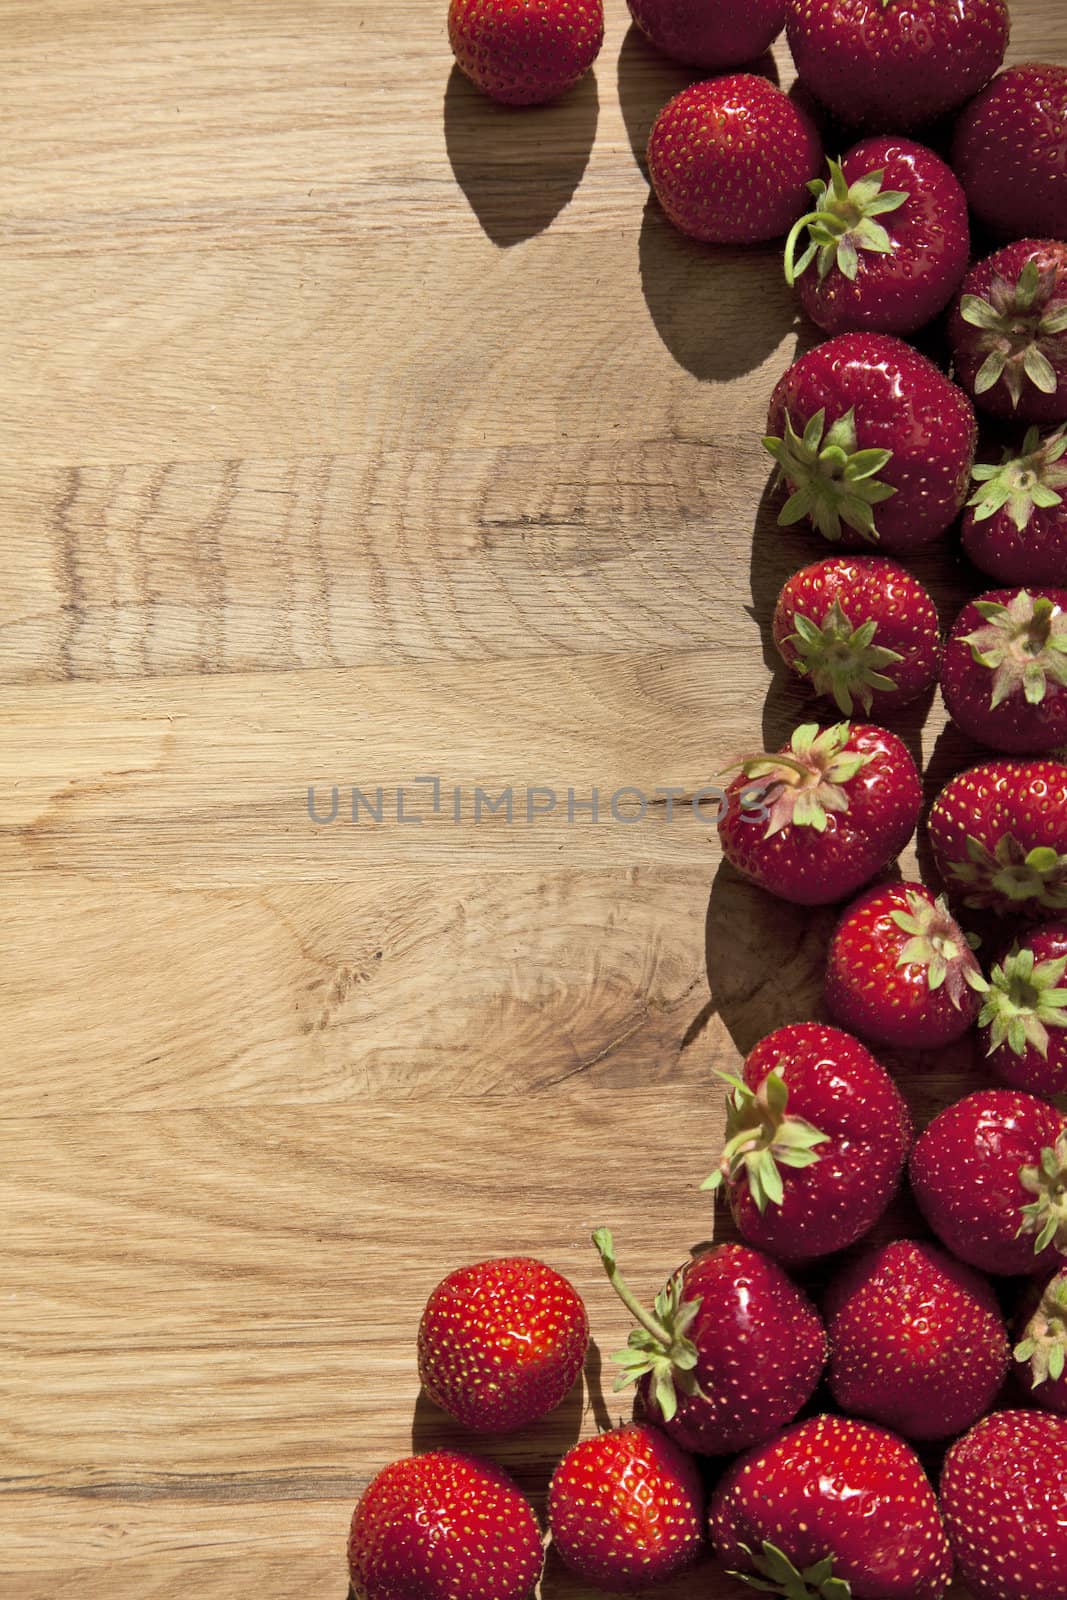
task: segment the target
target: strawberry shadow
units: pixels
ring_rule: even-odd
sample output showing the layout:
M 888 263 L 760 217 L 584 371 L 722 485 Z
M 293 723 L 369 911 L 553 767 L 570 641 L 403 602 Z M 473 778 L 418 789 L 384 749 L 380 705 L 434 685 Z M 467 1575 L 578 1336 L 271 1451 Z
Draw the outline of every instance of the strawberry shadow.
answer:
M 715 1565 L 710 1553 L 705 1553 L 693 1567 L 667 1582 L 626 1591 L 638 1599 L 656 1597 L 660 1600 L 720 1600 L 744 1600 L 745 1595 L 751 1596 L 752 1590 L 743 1585 L 737 1584 Z M 545 1566 L 538 1592 L 541 1600 L 588 1600 L 599 1591 L 569 1570 L 550 1542 L 546 1552 Z

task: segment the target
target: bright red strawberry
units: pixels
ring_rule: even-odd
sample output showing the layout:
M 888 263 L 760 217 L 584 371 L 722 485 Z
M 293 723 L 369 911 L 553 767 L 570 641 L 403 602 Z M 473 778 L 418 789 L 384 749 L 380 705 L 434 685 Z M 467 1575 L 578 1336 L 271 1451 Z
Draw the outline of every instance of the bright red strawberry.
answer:
M 885 715 L 918 698 L 938 679 L 941 649 L 937 612 L 927 590 L 903 567 L 887 558 L 858 555 L 830 556 L 802 569 L 787 580 L 779 595 L 773 622 L 773 639 L 784 661 L 819 694 L 831 698 L 847 717 L 859 705 L 866 714 Z
M 844 723 L 821 730 L 814 724 L 800 726 L 780 753 L 755 755 L 743 763 L 741 775 L 731 782 L 718 829 L 724 852 L 731 864 L 774 894 L 800 904 L 828 904 L 846 897 L 888 865 L 914 833 L 921 807 L 921 787 L 917 770 L 904 744 L 891 732 L 873 725 Z
M 997 750 L 1018 754 L 1048 752 L 1067 742 L 1067 590 L 1035 587 L 1032 591 L 1024 589 L 991 590 L 968 603 L 955 621 L 945 648 L 941 679 L 945 707 L 958 726 L 970 737 Z
M 506 5 L 497 0 L 450 0 L 448 22 L 450 43 L 459 68 L 490 97 L 505 104 L 526 105 L 551 101 L 579 80 L 591 66 L 601 48 L 604 20 L 602 0 L 509 0 Z
M 1013 1352 L 1017 1374 L 1031 1403 L 1063 1415 L 1067 1415 L 1067 1265 L 1043 1283 L 1035 1283 L 1021 1306 L 1016 1325 L 1017 1342 Z
M 858 144 L 838 162 L 829 160 L 830 181 L 817 180 L 810 185 L 817 206 L 795 224 L 786 243 L 786 281 L 796 285 L 804 311 L 818 327 L 832 334 L 855 331 L 913 334 L 944 309 L 960 284 L 968 262 L 970 243 L 967 202 L 958 180 L 944 161 L 927 147 L 897 136 L 877 136 Z
M 940 1483 L 944 1519 L 961 1575 L 973 1600 L 1063 1600 L 1067 1567 L 1067 1419 L 1040 1413 L 1012 1410 L 988 1415 L 950 1449 Z
M 915 1453 L 902 1439 L 870 1423 L 824 1414 L 793 1425 L 768 1444 L 749 1451 L 729 1468 L 712 1495 L 710 1523 L 712 1541 L 717 1557 L 752 1587 L 793 1600 L 806 1596 L 844 1600 L 939 1600 L 950 1579 L 952 1563 L 934 1492 Z
M 665 1580 L 693 1563 L 703 1548 L 704 1491 L 697 1464 L 659 1428 L 635 1422 L 586 1439 L 567 1452 L 552 1475 L 548 1501 L 548 1520 L 554 1546 L 566 1565 L 589 1584 L 614 1592 L 628 1592 Z
M 785 21 L 785 0 L 747 0 L 741 7 L 733 0 L 628 0 L 629 9 L 637 25 L 655 46 L 669 56 L 687 65 L 717 71 L 754 61 L 766 51 L 783 29 Z
M 995 1294 L 984 1278 L 930 1244 L 902 1239 L 868 1252 L 845 1267 L 829 1286 L 823 1301 L 831 1352 L 828 1380 L 835 1400 L 844 1411 L 867 1418 L 914 1439 L 938 1439 L 961 1433 L 990 1407 L 1005 1380 L 1009 1356 L 1008 1338 Z
M 527 1600 L 542 1570 L 542 1544 L 535 1516 L 516 1485 L 500 1468 L 456 1452 L 434 1451 L 392 1462 L 372 1480 L 355 1509 L 347 1548 L 354 1600 L 456 1600 Z
M 949 319 L 948 331 L 958 381 L 983 409 L 997 416 L 1028 423 L 1053 424 L 1067 420 L 1067 243 L 1029 238 L 1008 245 L 977 264 L 965 278 Z
M 649 1311 L 640 1304 L 618 1272 L 611 1233 L 599 1228 L 593 1237 L 610 1281 L 638 1325 L 630 1333 L 627 1347 L 614 1356 L 623 1369 L 614 1388 L 636 1381 L 645 1410 L 682 1448 L 706 1455 L 730 1454 L 769 1437 L 793 1417 L 812 1394 L 825 1362 L 825 1337 L 820 1317 L 807 1296 L 774 1261 L 758 1252 L 737 1244 L 721 1244 L 695 1255 L 673 1274 Z
M 1006 236 L 1017 237 L 1046 233 L 1054 237 L 1067 236 L 1067 171 L 1063 162 L 1067 135 L 1067 68 L 1061 65 L 1028 62 L 1003 71 L 961 112 L 952 143 L 952 165 L 960 178 L 974 214 L 991 229 Z
M 1023 1092 L 995 1089 L 976 1092 L 940 1112 L 916 1142 L 910 1160 L 911 1187 L 927 1222 L 944 1245 L 962 1260 L 984 1272 L 1000 1275 L 1029 1274 L 1054 1269 L 1067 1245 L 1067 1118 L 1051 1106 Z
M 468 1428 L 483 1433 L 504 1433 L 520 1428 L 553 1410 L 571 1389 L 582 1366 L 588 1341 L 588 1324 L 584 1303 L 568 1280 L 538 1260 L 520 1256 L 488 1260 L 452 1272 L 431 1292 L 418 1329 L 418 1373 L 429 1398 Z
M 787 1262 L 804 1262 L 843 1248 L 862 1236 L 881 1216 L 897 1188 L 911 1138 L 911 1121 L 905 1101 L 887 1072 L 858 1040 L 836 1029 L 812 1022 L 786 1025 L 762 1039 L 748 1055 L 740 1079 L 728 1078 L 733 1091 L 727 1098 L 727 1138 L 720 1167 L 702 1186 L 714 1190 L 723 1184 L 735 1222 L 745 1241 Z
M 1067 1092 L 1067 921 L 1045 923 L 1029 929 L 1014 943 L 1001 962 L 993 966 L 979 1024 L 990 1064 L 1003 1083 L 1047 1098 Z
M 950 780 L 939 793 L 928 818 L 928 834 L 939 870 L 951 896 L 972 909 L 989 909 L 1001 914 L 1042 920 L 1067 909 L 1067 765 L 1045 759 L 1025 761 L 994 760 L 967 770 Z
M 784 527 L 806 519 L 829 540 L 858 548 L 875 543 L 888 552 L 912 550 L 944 534 L 966 501 L 976 441 L 975 417 L 965 394 L 908 344 L 887 335 L 854 333 L 835 337 L 802 355 L 780 379 L 771 398 L 765 446 L 777 463 L 791 494 L 777 520 Z
M 1028 431 L 1020 451 L 1005 450 L 1000 465 L 979 464 L 972 474 L 979 486 L 968 503 L 962 526 L 962 546 L 975 565 L 1003 584 L 1052 584 L 1062 582 L 1067 571 L 1067 460 L 1067 430 L 1061 428 L 1043 438 L 1036 427 Z
M 696 83 L 682 90 L 659 112 L 648 142 L 648 162 L 652 185 L 665 214 L 682 232 L 709 243 L 751 243 L 784 234 L 806 205 L 808 184 L 822 164 L 822 144 L 811 116 L 765 78 L 750 74 L 737 74 Z

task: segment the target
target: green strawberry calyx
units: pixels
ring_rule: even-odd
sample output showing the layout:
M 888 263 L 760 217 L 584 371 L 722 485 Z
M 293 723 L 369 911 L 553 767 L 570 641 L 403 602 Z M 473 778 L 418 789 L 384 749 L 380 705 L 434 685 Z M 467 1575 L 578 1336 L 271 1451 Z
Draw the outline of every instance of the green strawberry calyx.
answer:
M 786 412 L 783 437 L 765 436 L 762 442 L 775 461 L 791 492 L 777 519 L 780 526 L 790 526 L 806 518 L 832 543 L 841 540 L 843 524 L 872 543 L 878 540 L 873 508 L 893 496 L 897 489 L 876 477 L 893 458 L 890 449 L 859 449 L 853 408 L 826 427 L 826 409 L 820 409 L 808 421 L 801 436 L 795 432 L 791 418 Z
M 788 1089 L 784 1076 L 785 1067 L 783 1063 L 768 1073 L 755 1091 L 733 1074 L 719 1074 L 733 1091 L 727 1098 L 727 1136 L 719 1167 L 701 1184 L 702 1189 L 716 1191 L 724 1182 L 732 1183 L 744 1176 L 758 1210 L 762 1215 L 768 1204 L 781 1205 L 785 1194 L 780 1166 L 798 1169 L 814 1165 L 821 1157 L 815 1147 L 829 1138 L 805 1119 L 787 1115 Z
M 618 1270 L 611 1231 L 600 1227 L 591 1235 L 607 1276 L 616 1293 L 639 1325 L 629 1333 L 627 1346 L 612 1357 L 623 1369 L 613 1385 L 616 1392 L 647 1375 L 651 1378 L 651 1397 L 663 1420 L 670 1421 L 676 1413 L 679 1394 L 689 1398 L 703 1396 L 694 1371 L 700 1358 L 688 1331 L 702 1304 L 700 1298 L 684 1299 L 684 1272 L 676 1272 L 656 1297 L 652 1313 L 644 1307 L 629 1288 Z
M 974 663 L 992 672 L 990 709 L 995 709 L 1013 694 L 1022 693 L 1028 704 L 1036 705 L 1044 702 L 1050 682 L 1067 689 L 1067 612 L 1046 596 L 1033 597 L 1023 588 L 1006 603 L 978 599 L 973 605 L 984 620 L 984 625 L 961 638 L 970 647 Z
M 833 1576 L 834 1557 L 829 1555 L 805 1569 L 798 1569 L 780 1549 L 764 1539 L 758 1553 L 743 1543 L 739 1547 L 752 1564 L 754 1571 L 733 1570 L 728 1573 L 758 1591 L 779 1596 L 784 1600 L 850 1600 L 852 1592 L 849 1581 Z
M 794 632 L 786 640 L 795 650 L 794 670 L 809 678 L 816 692 L 833 698 L 839 709 L 847 716 L 852 714 L 857 699 L 865 712 L 870 712 L 874 690 L 893 692 L 898 686 L 883 669 L 901 662 L 904 656 L 875 642 L 878 626 L 877 619 L 869 618 L 856 628 L 851 625 L 836 596 L 820 624 L 798 612 L 793 616 Z
M 814 209 L 796 222 L 788 237 L 785 250 L 785 275 L 790 287 L 815 261 L 820 282 L 825 280 L 835 266 L 850 281 L 857 280 L 861 250 L 883 254 L 891 253 L 894 247 L 888 231 L 873 218 L 897 210 L 910 198 L 907 192 L 882 190 L 884 170 L 873 170 L 850 185 L 839 162 L 827 158 L 831 181 L 815 178 L 807 186 L 817 202 Z M 799 258 L 795 257 L 798 244 L 805 231 L 809 241 Z
M 846 813 L 850 802 L 845 787 L 871 758 L 869 754 L 848 750 L 852 724 L 845 722 L 820 730 L 817 724 L 804 724 L 795 730 L 786 749 L 776 754 L 758 753 L 739 763 L 746 777 L 757 780 L 767 819 L 765 838 L 771 838 L 787 826 L 810 827 L 820 833 L 827 831 L 829 813 Z M 758 791 L 748 790 L 748 799 Z
M 1067 1130 L 1060 1135 L 1054 1147 L 1043 1148 L 1039 1165 L 1022 1167 L 1019 1172 L 1019 1180 L 1025 1190 L 1036 1198 L 1020 1208 L 1022 1217 L 1017 1236 L 1034 1233 L 1034 1253 L 1039 1254 L 1050 1245 L 1067 1254 Z
M 1058 386 L 1056 365 L 1067 357 L 1067 293 L 1058 287 L 1056 262 L 1041 267 L 1033 258 L 1024 265 L 1014 283 L 995 272 L 986 298 L 972 294 L 963 295 L 959 308 L 963 320 L 980 332 L 975 344 L 985 357 L 973 383 L 976 394 L 983 394 L 1003 380 L 1015 408 L 1029 385 L 1048 395 L 1055 394 Z
M 991 1028 L 988 1055 L 1005 1045 L 1014 1055 L 1025 1056 L 1031 1048 L 1047 1058 L 1050 1039 L 1049 1028 L 1067 1029 L 1067 987 L 1060 986 L 1067 970 L 1067 957 L 1037 963 L 1033 949 L 1015 945 L 1003 962 L 992 967 L 985 1003 L 979 1017 L 979 1026 Z
M 951 913 L 943 896 L 933 902 L 909 889 L 906 893 L 907 911 L 896 910 L 891 913 L 892 920 L 898 928 L 909 936 L 897 958 L 897 966 L 918 966 L 925 969 L 927 987 L 932 992 L 943 988 L 954 1008 L 961 1011 L 967 988 L 983 994 L 988 986 L 966 937 Z
M 999 836 L 993 852 L 971 835 L 966 840 L 967 860 L 950 862 L 950 870 L 962 892 L 962 903 L 972 909 L 989 909 L 1010 914 L 1026 911 L 1067 909 L 1067 855 L 1060 855 L 1050 846 L 1037 846 L 1027 851 L 1010 833 Z
M 1063 504 L 1062 489 L 1067 488 L 1067 462 L 1062 459 L 1067 451 L 1067 429 L 1061 427 L 1042 441 L 1038 429 L 1034 427 L 1027 432 L 1019 455 L 1007 449 L 999 466 L 980 462 L 972 470 L 972 477 L 979 486 L 968 503 L 973 509 L 975 522 L 986 521 L 1004 509 L 1019 532 L 1025 532 L 1035 508 L 1050 509 Z
M 1037 1309 L 1025 1327 L 1022 1340 L 1015 1346 L 1013 1353 L 1015 1361 L 1030 1367 L 1031 1389 L 1038 1389 L 1043 1382 L 1060 1380 L 1067 1369 L 1067 1273 L 1060 1272 L 1046 1286 Z

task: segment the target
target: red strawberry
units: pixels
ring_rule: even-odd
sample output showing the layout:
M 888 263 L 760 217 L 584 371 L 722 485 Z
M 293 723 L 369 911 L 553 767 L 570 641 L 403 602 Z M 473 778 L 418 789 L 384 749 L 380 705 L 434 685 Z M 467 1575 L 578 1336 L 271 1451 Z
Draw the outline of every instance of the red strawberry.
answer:
M 1003 584 L 1052 584 L 1062 581 L 1067 569 L 1067 462 L 1062 459 L 1067 449 L 1067 430 L 1060 428 L 1042 439 L 1037 428 L 1030 429 L 1019 452 L 1005 450 L 1000 465 L 979 464 L 972 471 L 978 487 L 968 504 L 962 527 L 962 542 L 968 556 L 982 570 Z
M 795 224 L 786 245 L 786 279 L 797 286 L 803 310 L 818 327 L 830 333 L 878 330 L 895 334 L 914 333 L 945 308 L 958 287 L 966 269 L 970 246 L 967 201 L 954 173 L 931 149 L 898 136 L 878 136 L 858 144 L 838 162 L 829 160 L 830 181 L 817 180 L 809 186 L 816 198 L 816 208 Z M 798 259 L 794 254 L 800 240 L 806 245 Z
M 836 1403 L 845 1411 L 871 1419 L 914 1439 L 937 1439 L 961 1433 L 990 1407 L 1005 1378 L 1010 1350 L 998 1303 L 987 1281 L 931 1244 L 900 1240 L 869 1252 L 844 1268 L 827 1290 L 824 1302 L 831 1352 L 829 1384 Z
M 956 724 L 973 739 L 1002 751 L 1019 753 L 1051 751 L 1067 741 L 1067 590 L 1035 587 L 1033 591 L 1022 589 L 991 590 L 966 604 L 955 622 L 945 648 L 941 679 L 945 706 Z
M 941 1479 L 941 1497 L 945 1522 L 961 1575 L 973 1600 L 1063 1600 L 1067 1567 L 1067 1476 L 1063 1473 L 1067 1451 L 1067 1419 L 1039 1413 L 1013 1410 L 986 1416 L 948 1452 Z
M 734 1221 L 746 1241 L 788 1262 L 802 1262 L 841 1249 L 859 1238 L 878 1220 L 895 1192 L 911 1138 L 911 1121 L 905 1102 L 890 1076 L 859 1041 L 836 1029 L 808 1021 L 784 1026 L 761 1040 L 750 1053 L 727 1101 L 727 1139 L 719 1169 L 702 1186 L 713 1190 L 724 1184 Z
M 979 1020 L 982 1037 L 990 1063 L 999 1078 L 1011 1086 L 1045 1097 L 1067 1093 L 1067 921 L 1044 923 L 1027 931 L 990 972 L 989 988 Z
M 750 1451 L 729 1468 L 714 1492 L 709 1516 L 715 1554 L 755 1588 L 793 1600 L 806 1596 L 840 1600 L 940 1600 L 953 1569 L 935 1495 L 916 1455 L 902 1439 L 870 1423 L 824 1414 L 793 1425 L 768 1444 Z
M 569 1450 L 555 1470 L 549 1490 L 548 1519 L 554 1545 L 566 1565 L 587 1583 L 615 1592 L 628 1592 L 665 1580 L 693 1563 L 703 1547 L 704 1489 L 696 1463 L 659 1428 L 635 1422 L 589 1438 Z
M 819 694 L 832 698 L 847 717 L 858 703 L 866 714 L 884 715 L 916 699 L 937 680 L 941 651 L 937 612 L 927 590 L 900 565 L 886 558 L 858 555 L 828 556 L 788 578 L 779 595 L 773 622 L 773 639 L 784 661 Z
M 758 1252 L 736 1244 L 719 1245 L 695 1255 L 672 1275 L 648 1312 L 619 1275 L 610 1231 L 599 1228 L 593 1236 L 610 1282 L 639 1325 L 631 1331 L 627 1347 L 614 1357 L 624 1369 L 615 1384 L 617 1390 L 634 1381 L 646 1411 L 682 1448 L 709 1455 L 729 1454 L 765 1439 L 795 1416 L 815 1389 L 826 1355 L 822 1320 L 806 1295 L 777 1264 Z
M 911 1187 L 928 1224 L 947 1247 L 962 1260 L 988 1273 L 1002 1275 L 1035 1273 L 1052 1269 L 1067 1246 L 1067 1118 L 1051 1106 L 1023 1092 L 996 1089 L 977 1092 L 939 1112 L 913 1148 L 910 1164 Z
M 461 71 L 494 100 L 513 105 L 528 105 L 552 100 L 579 80 L 591 66 L 601 48 L 604 20 L 602 0 L 509 0 L 506 5 L 497 0 L 450 0 L 448 23 L 450 44 Z
M 961 113 L 953 138 L 952 163 L 965 189 L 972 211 L 990 228 L 1006 236 L 1019 237 L 1047 232 L 1054 237 L 1067 236 L 1067 187 L 1063 154 L 1067 131 L 1067 68 L 1061 65 L 1028 62 L 1001 73 Z
M 394 1461 L 373 1479 L 355 1509 L 347 1548 L 354 1600 L 456 1600 L 527 1600 L 542 1570 L 542 1544 L 534 1513 L 512 1480 L 500 1468 L 455 1452 L 435 1451 Z
M 977 264 L 965 278 L 947 325 L 958 381 L 983 409 L 997 416 L 1029 423 L 1058 423 L 1067 418 L 1067 243 L 1029 238 L 1012 243 Z
M 520 1428 L 555 1409 L 571 1388 L 581 1369 L 589 1337 L 585 1305 L 569 1281 L 536 1259 L 519 1256 L 489 1260 L 451 1272 L 432 1292 L 422 1315 L 418 1335 L 418 1373 L 429 1398 L 472 1431 L 502 1434 Z
M 1040 919 L 1067 909 L 1067 765 L 1042 758 L 1028 761 L 991 761 L 960 773 L 942 788 L 927 820 L 929 836 L 937 864 L 950 893 L 968 907 Z
M 873 725 L 844 723 L 820 731 L 814 723 L 797 728 L 781 753 L 756 755 L 743 762 L 741 775 L 731 782 L 718 830 L 725 855 L 736 868 L 776 895 L 801 904 L 826 904 L 844 898 L 888 865 L 912 836 L 921 810 L 921 781 L 906 747 L 893 733 Z
M 628 0 L 629 8 L 635 22 L 653 44 L 669 56 L 685 64 L 716 71 L 753 61 L 767 50 L 785 25 L 785 0 L 749 0 L 741 7 L 732 0 Z
M 784 234 L 806 205 L 808 183 L 822 164 L 821 140 L 810 115 L 762 76 L 737 74 L 692 84 L 674 97 L 658 114 L 648 142 L 648 162 L 652 185 L 665 214 L 681 231 L 705 242 L 751 243 Z
M 1013 1352 L 1017 1374 L 1024 1379 L 1026 1394 L 1032 1403 L 1062 1415 L 1067 1415 L 1067 1265 L 1043 1283 L 1035 1283 L 1021 1306 L 1016 1328 L 1018 1340 Z
M 807 519 L 828 539 L 855 547 L 877 542 L 886 551 L 908 551 L 940 537 L 955 518 L 967 497 L 976 439 L 976 425 L 968 399 L 934 365 L 908 345 L 887 335 L 852 333 L 834 337 L 800 357 L 780 379 L 772 395 L 765 446 L 777 462 L 791 493 L 777 520 L 782 527 Z

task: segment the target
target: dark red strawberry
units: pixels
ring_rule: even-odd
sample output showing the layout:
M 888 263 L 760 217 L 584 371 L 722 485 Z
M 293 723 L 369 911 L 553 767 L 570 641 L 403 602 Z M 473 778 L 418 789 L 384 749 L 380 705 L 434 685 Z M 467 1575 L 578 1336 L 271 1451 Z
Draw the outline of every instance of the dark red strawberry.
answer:
M 783 235 L 808 202 L 806 186 L 822 165 L 822 148 L 818 132 L 809 114 L 764 77 L 744 73 L 702 81 L 683 89 L 659 112 L 648 142 L 648 160 L 651 182 L 664 212 L 681 231 L 703 241 L 719 243 L 750 243 Z
M 511 105 L 529 105 L 554 99 L 579 80 L 591 66 L 601 48 L 604 20 L 602 0 L 511 0 L 505 5 L 496 0 L 450 0 L 448 23 L 450 43 L 459 68 L 492 99 Z
M 941 682 L 946 709 L 958 726 L 970 737 L 997 750 L 1018 754 L 1048 752 L 1067 742 L 1067 589 L 1036 588 L 991 590 L 968 603 L 955 621 L 945 648 Z
M 1017 1373 L 1029 1401 L 1045 1409 L 1067 1416 L 1067 1265 L 1045 1282 L 1035 1284 L 1024 1298 L 1016 1324 L 1017 1343 L 1013 1352 Z
M 915 1144 L 910 1161 L 911 1186 L 927 1222 L 948 1249 L 978 1270 L 1003 1276 L 1052 1270 L 1067 1247 L 1067 1118 L 1047 1103 L 1020 1092 L 997 1089 L 978 1091 L 940 1112 Z
M 904 1099 L 886 1071 L 859 1041 L 836 1029 L 812 1022 L 785 1025 L 760 1041 L 746 1059 L 740 1079 L 728 1078 L 727 1137 L 720 1167 L 702 1186 L 714 1190 L 723 1184 L 737 1228 L 748 1242 L 787 1262 L 807 1261 L 842 1248 L 860 1238 L 881 1216 L 897 1188 L 911 1138 L 911 1121 Z
M 1013 1409 L 985 1417 L 948 1452 L 941 1478 L 941 1499 L 945 1522 L 962 1579 L 972 1600 L 1063 1600 L 1067 1567 L 1067 1418 Z
M 949 781 L 938 795 L 928 819 L 928 833 L 939 870 L 951 896 L 969 908 L 993 910 L 999 914 L 1044 919 L 1067 909 L 1067 765 L 1045 759 L 1025 761 L 995 760 L 967 770 Z
M 681 1448 L 708 1455 L 730 1454 L 769 1437 L 793 1417 L 812 1394 L 823 1367 L 826 1351 L 822 1322 L 810 1300 L 774 1261 L 754 1250 L 735 1244 L 717 1245 L 694 1256 L 672 1275 L 648 1312 L 619 1275 L 610 1231 L 600 1228 L 592 1235 L 611 1283 L 639 1326 L 631 1330 L 627 1347 L 614 1356 L 623 1368 L 614 1388 L 636 1381 L 640 1398 L 651 1420 L 660 1425 Z
M 628 1592 L 663 1581 L 692 1564 L 703 1549 L 704 1491 L 697 1464 L 659 1428 L 635 1422 L 584 1440 L 565 1454 L 552 1476 L 548 1501 L 548 1522 L 555 1548 L 566 1565 L 589 1584 L 614 1592 Z
M 1005 1380 L 1009 1356 L 1008 1340 L 996 1296 L 984 1278 L 932 1245 L 923 1242 L 899 1240 L 869 1252 L 845 1267 L 829 1286 L 824 1301 L 831 1355 L 828 1379 L 835 1401 L 844 1411 L 871 1419 L 914 1439 L 938 1439 L 961 1433 L 990 1407 Z
M 743 762 L 741 775 L 730 783 L 719 829 L 724 854 L 736 868 L 776 895 L 801 904 L 825 904 L 840 900 L 872 878 L 895 858 L 914 832 L 921 807 L 921 781 L 906 747 L 893 733 L 873 725 L 843 723 L 821 731 L 814 723 L 798 728 L 780 754 L 757 754 Z
M 797 287 L 803 310 L 825 332 L 878 331 L 901 335 L 915 332 L 943 310 L 958 287 L 966 269 L 970 245 L 967 202 L 958 180 L 944 161 L 925 146 L 897 136 L 877 136 L 858 144 L 838 162 L 829 160 L 830 182 L 819 179 L 810 184 L 816 207 L 795 224 L 786 244 L 786 279 Z
M 772 395 L 765 446 L 776 461 L 791 494 L 777 520 L 785 527 L 806 519 L 829 540 L 857 547 L 878 543 L 885 552 L 912 550 L 943 535 L 966 501 L 976 440 L 974 415 L 965 395 L 913 347 L 887 335 L 852 333 L 834 337 L 800 357 L 780 379 Z
M 941 649 L 937 611 L 926 589 L 903 566 L 883 557 L 852 555 L 828 556 L 788 578 L 779 595 L 773 622 L 773 639 L 784 661 L 819 694 L 831 698 L 847 717 L 859 706 L 867 714 L 885 715 L 918 698 L 938 679 Z
M 1005 1084 L 1045 1097 L 1067 1093 L 1067 921 L 1044 923 L 1025 932 L 989 974 L 989 989 L 978 1021 L 991 1067 Z
M 768 1444 L 749 1451 L 729 1468 L 713 1493 L 710 1512 L 711 1537 L 716 1555 L 737 1576 L 757 1589 L 793 1600 L 848 1600 L 941 1600 L 953 1566 L 935 1495 L 915 1452 L 901 1438 L 870 1423 L 824 1414 L 793 1425 Z
M 733 0 L 628 0 L 629 9 L 635 22 L 652 43 L 669 56 L 687 65 L 717 71 L 754 61 L 766 51 L 783 29 L 785 21 L 785 0 L 747 0 L 740 6 Z
M 1000 465 L 980 464 L 972 470 L 978 487 L 968 504 L 962 526 L 962 543 L 970 559 L 982 570 L 1003 584 L 1052 584 L 1062 582 L 1067 571 L 1067 470 L 1067 430 L 1061 428 L 1043 438 L 1036 427 L 1028 431 L 1020 451 L 1005 450 Z
M 1067 135 L 1067 68 L 1061 65 L 1029 62 L 1003 71 L 961 113 L 954 134 L 951 163 L 962 181 L 973 213 L 994 231 L 1013 238 L 1046 233 L 1054 237 L 1067 236 L 1067 171 L 1063 162 Z
M 1012 243 L 976 265 L 965 278 L 949 319 L 948 330 L 958 381 L 983 409 L 997 416 L 1028 423 L 1053 424 L 1067 420 L 1067 243 L 1029 238 Z
M 542 1569 L 542 1544 L 535 1516 L 514 1482 L 498 1467 L 455 1452 L 434 1451 L 392 1462 L 372 1480 L 355 1509 L 347 1548 L 354 1600 L 456 1600 L 527 1600 Z

